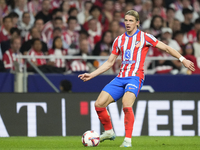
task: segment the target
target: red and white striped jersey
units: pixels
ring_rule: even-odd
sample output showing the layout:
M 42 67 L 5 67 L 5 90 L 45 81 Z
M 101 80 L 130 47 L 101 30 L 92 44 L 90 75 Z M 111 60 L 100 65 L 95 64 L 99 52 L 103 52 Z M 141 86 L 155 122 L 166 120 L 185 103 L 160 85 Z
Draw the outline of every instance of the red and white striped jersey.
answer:
M 66 31 L 63 31 L 61 36 L 63 44 L 63 48 L 68 49 L 71 44 L 72 44 L 72 40 L 69 35 L 68 35 Z M 51 49 L 53 44 L 53 37 L 54 39 L 53 35 L 53 31 L 49 31 L 49 32 L 47 36 L 47 43 L 46 41 L 48 49 Z
M 44 33 L 47 38 L 48 34 L 50 31 L 53 32 L 53 25 L 52 21 L 47 21 L 49 22 L 45 23 L 43 28 L 42 33 Z
M 32 37 L 29 31 L 25 36 L 24 40 L 27 41 L 32 39 Z M 44 33 L 41 33 L 41 38 L 40 39 L 44 42 L 46 43 L 47 41 L 47 39 Z
M 19 71 L 22 71 L 22 66 L 24 62 L 23 59 L 18 59 L 14 56 L 19 56 L 23 55 L 19 52 L 15 53 L 12 53 L 14 52 L 10 49 L 6 51 L 3 56 L 4 67 L 7 69 L 10 69 L 15 70 L 15 67 L 14 63 L 15 61 L 18 62 L 19 66 Z
M 135 35 L 130 36 L 126 33 L 122 34 L 122 35 L 117 37 L 113 43 L 112 49 L 112 53 L 116 55 L 121 55 L 122 63 L 120 69 L 120 71 L 117 77 L 122 77 L 137 76 L 143 79 L 144 79 L 144 72 L 143 65 L 144 67 L 145 58 L 149 48 L 149 46 L 153 46 L 154 47 L 157 45 L 158 41 L 153 35 L 145 33 L 139 30 L 138 30 L 133 34 Z
M 72 62 L 70 66 L 72 71 L 75 72 L 82 72 L 83 71 L 84 72 L 88 72 L 89 71 L 89 67 L 88 67 L 86 62 L 84 61 L 79 60 L 76 60 L 72 61 Z
M 67 54 L 67 50 L 66 49 L 62 50 L 61 49 L 57 49 L 53 50 L 55 49 L 50 49 L 48 52 L 49 56 L 51 56 L 50 61 L 55 63 L 56 67 L 60 68 L 64 68 L 66 66 L 66 62 L 65 59 L 55 58 L 55 56 L 65 56 Z
M 41 11 L 42 7 L 42 0 L 38 0 L 40 1 L 32 1 L 28 2 L 27 7 L 28 7 L 28 11 L 32 13 L 33 14 L 37 14 L 37 12 Z
M 45 65 L 46 63 L 46 59 L 39 58 L 35 59 L 37 58 L 32 58 L 31 60 L 32 62 L 36 62 L 38 66 Z M 31 49 L 28 54 L 28 55 L 33 56 L 44 56 L 43 52 L 37 52 L 33 49 Z
M 76 45 L 76 47 L 78 47 L 79 35 L 79 33 L 75 31 L 67 30 L 66 32 L 67 36 L 68 34 L 71 40 L 71 44 L 72 43 Z
M 195 30 L 193 29 L 188 32 L 187 33 L 187 38 L 190 43 L 196 42 L 197 40 L 197 34 Z

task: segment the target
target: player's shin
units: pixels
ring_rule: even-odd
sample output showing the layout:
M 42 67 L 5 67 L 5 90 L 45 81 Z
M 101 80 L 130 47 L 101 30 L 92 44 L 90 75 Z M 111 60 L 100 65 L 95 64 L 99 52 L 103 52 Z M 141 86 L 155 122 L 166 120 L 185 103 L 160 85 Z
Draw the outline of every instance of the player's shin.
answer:
M 100 121 L 103 125 L 104 126 L 105 132 L 103 132 L 100 136 L 100 141 L 103 142 L 105 140 L 114 140 L 116 136 L 113 129 L 110 117 L 108 113 L 106 108 L 105 107 L 103 108 L 95 107 L 97 113 L 99 117 Z
M 105 131 L 107 130 L 111 130 L 112 129 L 112 125 L 111 120 L 106 108 L 104 107 L 105 108 L 95 107 L 95 109 L 99 118 L 101 123 L 103 124 Z
M 127 142 L 131 142 L 132 133 L 133 129 L 134 119 L 134 114 L 132 108 L 133 107 L 127 107 L 123 108 L 123 110 L 125 115 L 124 119 L 125 131 L 125 140 L 127 140 Z

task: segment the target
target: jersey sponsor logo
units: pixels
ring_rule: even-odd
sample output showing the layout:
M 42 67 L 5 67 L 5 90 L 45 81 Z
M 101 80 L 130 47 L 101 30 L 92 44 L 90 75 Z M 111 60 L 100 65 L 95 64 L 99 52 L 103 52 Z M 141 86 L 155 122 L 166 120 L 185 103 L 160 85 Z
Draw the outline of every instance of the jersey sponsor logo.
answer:
M 136 62 L 134 61 L 122 61 L 122 64 L 134 64 Z

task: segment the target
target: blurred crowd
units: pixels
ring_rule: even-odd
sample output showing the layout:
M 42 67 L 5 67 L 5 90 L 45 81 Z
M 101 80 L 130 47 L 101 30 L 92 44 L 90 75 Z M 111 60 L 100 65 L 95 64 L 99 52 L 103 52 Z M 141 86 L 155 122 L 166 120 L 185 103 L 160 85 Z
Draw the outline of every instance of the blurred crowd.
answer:
M 140 18 L 140 25 L 139 29 L 153 35 L 158 39 L 180 52 L 186 58 L 194 62 L 196 69 L 195 73 L 200 73 L 200 0 L 112 0 L 0 0 L 0 71 L 22 71 L 24 66 L 25 60 L 16 58 L 17 55 L 21 55 L 40 56 L 49 55 L 50 59 L 37 59 L 33 58 L 29 60 L 45 73 L 62 73 L 91 72 L 106 61 L 100 59 L 94 60 L 78 59 L 72 60 L 58 59 L 57 56 L 109 56 L 111 52 L 114 39 L 125 32 L 124 19 L 124 14 L 129 10 L 133 9 L 139 12 Z M 174 74 L 180 73 L 185 74 L 191 74 L 193 73 L 184 68 L 178 60 L 158 60 L 154 61 L 147 61 L 145 68 L 148 73 L 156 73 L 161 74 L 165 73 Z M 147 55 L 150 57 L 160 57 L 171 58 L 167 53 L 163 52 L 156 48 L 151 47 Z M 120 66 L 120 60 L 117 60 L 113 68 L 105 72 L 108 74 L 118 73 Z M 28 71 L 35 72 L 35 70 L 28 64 Z

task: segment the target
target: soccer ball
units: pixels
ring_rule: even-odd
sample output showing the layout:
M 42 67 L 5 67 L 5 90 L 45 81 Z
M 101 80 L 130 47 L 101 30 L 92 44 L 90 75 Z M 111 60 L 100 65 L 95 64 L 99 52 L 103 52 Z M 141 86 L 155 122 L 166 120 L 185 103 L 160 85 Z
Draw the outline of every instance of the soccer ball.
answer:
M 92 130 L 88 130 L 90 131 L 86 131 L 83 135 L 82 137 L 82 141 L 83 145 L 89 147 L 93 146 L 93 147 L 98 145 L 100 141 L 100 137 L 99 137 L 98 133 Z

